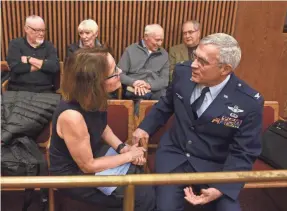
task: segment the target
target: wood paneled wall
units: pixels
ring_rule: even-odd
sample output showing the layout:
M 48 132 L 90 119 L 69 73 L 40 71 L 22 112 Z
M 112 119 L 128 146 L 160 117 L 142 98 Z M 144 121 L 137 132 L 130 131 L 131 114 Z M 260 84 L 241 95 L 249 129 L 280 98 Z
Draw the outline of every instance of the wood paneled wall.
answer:
M 233 33 L 237 6 L 238 2 L 224 1 L 124 1 L 8 1 L 1 1 L 1 7 L 2 29 L 2 43 L 1 52 L 2 60 L 5 60 L 9 41 L 13 39 L 24 35 L 23 30 L 25 17 L 33 14 L 41 16 L 45 20 L 47 29 L 47 39 L 52 41 L 58 50 L 60 60 L 64 59 L 66 55 L 66 47 L 70 44 L 78 40 L 77 27 L 82 20 L 90 18 L 95 20 L 99 26 L 99 38 L 101 42 L 107 42 L 113 47 L 116 59 L 118 60 L 126 47 L 131 44 L 138 41 L 142 37 L 145 24 L 158 23 L 163 26 L 165 33 L 164 47 L 167 48 L 181 42 L 181 31 L 182 23 L 187 20 L 194 19 L 199 21 L 203 24 L 202 36 L 212 33 L 217 32 Z
M 238 8 L 235 32 L 234 34 L 240 45 L 242 50 L 242 61 L 235 73 L 263 94 L 265 100 L 272 100 L 279 101 L 280 111 L 280 115 L 283 116 L 285 102 L 287 102 L 287 33 L 283 33 L 283 29 L 287 8 L 287 2 L 264 2 L 242 2 L 244 1 L 238 3 Z

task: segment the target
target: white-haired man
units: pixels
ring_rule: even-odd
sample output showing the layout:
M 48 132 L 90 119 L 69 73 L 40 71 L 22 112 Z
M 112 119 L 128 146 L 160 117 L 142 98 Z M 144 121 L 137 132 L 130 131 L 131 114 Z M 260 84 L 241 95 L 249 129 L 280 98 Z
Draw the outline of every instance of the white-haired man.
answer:
M 97 38 L 98 36 L 98 27 L 97 23 L 94 20 L 90 19 L 86 19 L 88 20 L 84 20 L 79 24 L 78 28 L 78 32 L 80 37 L 80 40 L 79 41 L 68 46 L 67 51 L 67 56 L 69 56 L 73 53 L 80 48 L 90 48 L 98 46 L 101 46 L 101 44 Z
M 8 51 L 7 60 L 9 67 L 11 71 L 11 77 L 8 86 L 8 90 L 15 91 L 47 92 L 54 91 L 54 83 L 56 74 L 59 70 L 59 62 L 56 50 L 51 42 L 44 40 L 46 30 L 44 20 L 38 16 L 33 15 L 26 18 L 24 29 L 27 36 L 12 40 L 9 44 Z
M 123 96 L 127 99 L 151 99 L 158 100 L 160 96 L 165 94 L 166 87 L 168 86 L 169 74 L 169 68 L 168 53 L 161 47 L 163 42 L 164 36 L 164 30 L 160 25 L 156 24 L 148 25 L 145 28 L 144 36 L 142 40 L 127 47 L 120 60 L 117 66 L 122 70 L 122 74 L 120 75 L 122 84 L 126 86 L 127 88 Z
M 160 143 L 157 151 L 155 164 L 157 173 L 219 172 L 226 171 L 250 171 L 254 162 L 261 151 L 261 136 L 263 107 L 264 101 L 261 95 L 240 79 L 233 72 L 239 64 L 241 59 L 241 51 L 237 42 L 232 36 L 217 32 L 202 39 L 194 54 L 194 62 L 189 61 L 175 66 L 172 83 L 168 87 L 166 94 L 152 109 L 133 135 L 133 143 L 138 142 L 140 138 L 148 138 L 152 134 L 174 114 L 174 121 L 171 128 L 161 137 Z M 184 211 L 184 198 L 193 205 L 206 207 L 210 211 L 240 211 L 240 206 L 238 200 L 238 195 L 244 183 L 234 184 L 206 184 L 189 186 L 188 184 L 180 185 L 158 186 L 156 190 L 157 202 L 157 211 Z
M 169 52 L 170 70 L 170 80 L 172 79 L 172 75 L 174 68 L 177 63 L 190 60 L 192 61 L 194 60 L 193 56 L 193 52 L 197 47 L 199 43 L 201 34 L 201 26 L 199 22 L 195 20 L 191 20 L 183 23 L 182 28 L 182 37 L 183 43 L 174 46 L 170 48 Z

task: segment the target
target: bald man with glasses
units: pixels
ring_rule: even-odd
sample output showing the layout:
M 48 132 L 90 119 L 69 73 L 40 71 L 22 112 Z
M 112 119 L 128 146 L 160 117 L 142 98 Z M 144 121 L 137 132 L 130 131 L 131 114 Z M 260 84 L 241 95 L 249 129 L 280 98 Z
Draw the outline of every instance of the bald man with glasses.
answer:
M 54 88 L 55 77 L 59 70 L 59 61 L 57 56 L 57 52 L 55 48 L 51 42 L 45 40 L 46 30 L 44 20 L 38 16 L 33 15 L 26 18 L 25 24 L 24 28 L 26 36 L 25 37 L 17 38 L 13 40 L 9 43 L 7 60 L 9 67 L 11 71 L 11 77 L 9 81 L 8 88 L 9 91 L 19 91 L 42 92 L 51 92 L 55 91 Z

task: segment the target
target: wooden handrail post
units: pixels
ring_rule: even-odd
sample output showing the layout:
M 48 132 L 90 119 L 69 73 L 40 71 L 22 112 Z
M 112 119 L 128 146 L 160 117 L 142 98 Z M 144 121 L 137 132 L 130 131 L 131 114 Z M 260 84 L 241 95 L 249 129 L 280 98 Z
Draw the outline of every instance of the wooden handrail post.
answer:
M 54 199 L 54 195 L 53 188 L 49 188 L 49 211 L 54 211 L 55 210 Z
M 140 139 L 140 146 L 141 146 L 147 151 L 144 153 L 144 157 L 146 158 L 147 161 L 148 157 L 148 139 L 144 138 Z M 148 163 L 145 163 L 144 167 L 144 171 L 145 173 L 149 173 L 150 172 L 148 167 Z
M 124 202 L 123 207 L 124 205 L 124 211 L 134 211 L 135 197 L 135 192 L 134 188 L 135 189 L 134 185 L 127 185 L 125 189 L 124 198 Z

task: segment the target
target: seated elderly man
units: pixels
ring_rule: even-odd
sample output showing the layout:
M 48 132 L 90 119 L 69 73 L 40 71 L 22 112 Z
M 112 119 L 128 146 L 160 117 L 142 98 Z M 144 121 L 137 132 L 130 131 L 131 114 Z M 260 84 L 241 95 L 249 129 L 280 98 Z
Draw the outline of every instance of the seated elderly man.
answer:
M 193 52 L 197 47 L 199 43 L 200 39 L 201 31 L 201 27 L 199 22 L 194 20 L 190 20 L 192 21 L 187 21 L 183 23 L 182 30 L 182 38 L 183 42 L 182 44 L 176 45 L 170 48 L 169 54 L 170 70 L 170 81 L 172 78 L 172 76 L 175 65 L 177 63 L 190 60 L 192 61 L 194 60 L 193 56 Z
M 163 42 L 164 36 L 164 30 L 159 24 L 154 24 L 145 26 L 144 38 L 137 43 L 132 44 L 126 49 L 121 58 L 117 66 L 122 70 L 121 78 L 121 82 L 127 87 L 123 94 L 126 99 L 149 99 L 158 100 L 160 96 L 165 94 L 166 87 L 168 86 L 169 76 L 169 68 L 168 53 L 161 47 Z
M 101 46 L 101 44 L 97 38 L 98 36 L 98 27 L 97 23 L 94 20 L 90 19 L 86 19 L 88 20 L 84 20 L 79 24 L 78 29 L 78 31 L 80 38 L 79 42 L 74 43 L 70 45 L 67 49 L 67 56 L 69 56 L 73 53 L 80 48 L 90 48 L 98 46 Z
M 46 30 L 44 21 L 41 17 L 32 15 L 26 18 L 24 30 L 25 30 L 26 36 L 12 40 L 9 44 L 8 51 L 7 61 L 11 72 L 11 77 L 8 86 L 8 90 L 15 91 L 46 92 L 52 92 L 54 87 L 54 82 L 56 74 L 59 70 L 59 62 L 56 50 L 51 42 L 44 40 Z

